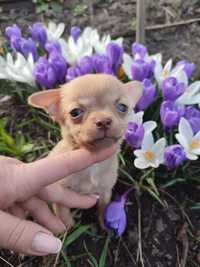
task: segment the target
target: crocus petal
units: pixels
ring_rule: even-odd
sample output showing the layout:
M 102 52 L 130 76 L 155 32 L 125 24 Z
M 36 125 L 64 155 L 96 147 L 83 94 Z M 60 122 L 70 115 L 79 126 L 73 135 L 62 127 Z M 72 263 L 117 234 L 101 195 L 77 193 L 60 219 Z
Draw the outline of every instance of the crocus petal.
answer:
M 119 237 L 120 236 L 124 233 L 124 232 L 126 228 L 127 224 L 127 221 L 125 212 L 123 209 L 123 212 L 122 212 L 118 227 L 117 232 Z
M 152 133 L 148 133 L 150 134 L 145 134 L 142 144 L 142 150 L 148 150 L 152 148 L 150 147 L 152 147 L 154 143 L 154 139 Z
M 179 133 L 187 140 L 190 141 L 193 137 L 193 132 L 191 127 L 189 123 L 185 118 L 181 118 L 178 128 L 179 129 Z
M 146 121 L 148 122 L 144 122 L 143 125 L 146 135 L 147 134 L 151 132 L 157 127 L 157 123 L 154 121 Z
M 123 58 L 123 62 L 124 62 L 122 66 L 125 72 L 129 79 L 132 79 L 131 65 L 132 65 L 133 60 L 128 54 L 124 53 Z
M 149 167 L 150 167 L 150 162 L 146 160 L 142 160 L 141 158 L 137 158 L 134 160 L 134 164 L 136 168 L 141 169 L 145 169 Z

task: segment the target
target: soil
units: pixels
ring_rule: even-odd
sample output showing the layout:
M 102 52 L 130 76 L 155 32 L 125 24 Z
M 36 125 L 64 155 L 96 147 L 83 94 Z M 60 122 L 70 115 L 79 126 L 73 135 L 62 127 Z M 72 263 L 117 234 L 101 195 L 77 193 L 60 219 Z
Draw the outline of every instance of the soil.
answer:
M 113 237 L 109 244 L 109 251 L 106 267 L 125 267 L 143 266 L 137 261 L 138 249 L 138 235 L 139 231 L 138 224 L 139 214 L 137 210 L 141 210 L 141 229 L 143 258 L 145 267 L 195 267 L 200 266 L 200 215 L 199 210 L 191 209 L 192 204 L 200 202 L 198 183 L 179 184 L 168 190 L 161 188 L 162 180 L 160 184 L 161 199 L 168 204 L 164 207 L 146 192 L 139 196 L 135 193 L 130 194 L 127 208 L 128 227 L 121 239 Z M 135 37 L 135 28 L 136 0 L 112 0 L 102 1 L 98 0 L 88 1 L 73 0 L 64 1 L 62 12 L 57 13 L 50 11 L 43 15 L 35 13 L 35 8 L 31 1 L 0 1 L 1 12 L 0 17 L 0 28 L 3 33 L 6 26 L 16 23 L 26 30 L 28 24 L 37 21 L 46 21 L 50 19 L 65 22 L 67 31 L 73 25 L 78 25 L 83 28 L 89 25 L 98 28 L 101 33 L 110 33 L 113 37 L 124 36 L 125 46 L 128 52 Z M 174 60 L 187 59 L 197 64 L 196 78 L 200 77 L 200 25 L 198 21 L 190 24 L 156 29 L 149 29 L 146 34 L 146 43 L 150 53 L 162 52 L 164 59 L 173 58 Z M 153 25 L 175 23 L 200 18 L 200 0 L 147 0 L 147 26 Z M 72 267 L 89 267 L 88 256 L 84 256 L 85 252 L 84 245 L 98 260 L 104 246 L 107 234 L 99 229 L 95 214 L 96 209 L 83 211 L 81 223 L 92 225 L 92 233 L 83 235 L 67 249 L 66 254 L 70 258 Z M 22 258 L 12 252 L 1 250 L 0 256 L 15 266 L 32 267 L 52 267 L 55 260 L 55 256 L 42 258 L 36 257 L 26 257 Z M 124 178 L 119 181 L 114 190 L 114 196 L 128 188 L 121 182 Z M 0 261 L 0 266 L 8 266 L 7 264 Z M 68 266 L 62 262 L 56 266 Z M 20 117 L 25 114 L 23 106 Z

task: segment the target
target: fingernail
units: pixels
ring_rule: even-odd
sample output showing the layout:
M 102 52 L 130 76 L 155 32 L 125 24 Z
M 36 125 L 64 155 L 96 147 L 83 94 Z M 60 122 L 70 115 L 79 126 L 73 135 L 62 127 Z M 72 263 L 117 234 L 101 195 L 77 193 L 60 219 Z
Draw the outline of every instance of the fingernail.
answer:
M 38 232 L 34 238 L 32 244 L 32 249 L 37 252 L 42 253 L 56 254 L 57 253 L 61 250 L 62 244 L 61 240 L 57 238 L 52 235 L 47 234 L 42 232 Z
M 89 196 L 96 198 L 97 200 L 101 197 L 97 194 L 92 194 Z

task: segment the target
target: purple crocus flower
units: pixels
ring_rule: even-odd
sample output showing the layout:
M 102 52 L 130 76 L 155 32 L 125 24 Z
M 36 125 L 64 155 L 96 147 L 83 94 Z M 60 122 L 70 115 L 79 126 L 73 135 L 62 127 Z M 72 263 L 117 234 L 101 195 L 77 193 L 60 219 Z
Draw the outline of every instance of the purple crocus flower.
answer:
M 120 236 L 122 235 L 126 228 L 127 224 L 127 220 L 125 210 L 125 205 L 127 198 L 128 194 L 134 189 L 133 187 L 128 190 L 117 200 L 113 201 L 107 206 L 105 210 L 104 217 L 105 226 L 109 229 L 110 229 L 114 230 L 117 235 Z
M 189 78 L 191 77 L 193 73 L 196 68 L 196 65 L 193 63 L 186 60 L 182 60 L 180 61 L 176 64 L 176 68 L 177 67 L 183 66 L 183 70 L 184 70 L 188 77 Z
M 10 41 L 11 48 L 16 52 L 18 52 L 22 53 L 21 49 L 22 41 L 23 43 L 23 39 L 22 37 L 14 36 L 15 35 L 11 36 Z
M 52 42 L 47 42 L 45 45 L 46 52 L 47 50 L 49 53 L 54 52 L 62 54 L 61 53 L 61 47 L 58 41 L 50 41 Z
M 67 63 L 66 61 L 60 53 L 53 52 L 49 54 L 49 64 L 51 64 L 55 71 L 57 82 L 62 83 L 64 82 L 66 73 L 67 73 Z
M 189 122 L 193 130 L 194 135 L 195 134 L 200 131 L 200 111 L 194 107 L 193 106 L 189 106 L 185 108 L 185 111 L 184 116 Z
M 183 163 L 184 160 L 186 160 L 186 155 L 184 150 L 182 146 L 178 144 L 174 144 L 176 145 L 173 145 L 166 147 L 164 154 L 164 163 L 167 167 L 170 170 L 175 168 L 179 166 Z
M 66 78 L 69 82 L 70 81 L 76 78 L 77 77 L 81 76 L 82 74 L 80 68 L 77 66 L 73 67 L 69 67 L 67 70 Z
M 106 48 L 106 52 L 112 68 L 114 74 L 117 74 L 117 72 L 122 63 L 123 52 L 123 48 L 119 45 L 116 43 L 112 42 L 108 44 Z
M 93 72 L 93 61 L 92 57 L 88 56 L 84 56 L 86 57 L 81 58 L 79 62 L 78 61 L 78 66 L 80 70 L 81 74 L 82 75 L 89 74 Z
M 29 30 L 33 39 L 34 40 L 41 44 L 44 48 L 44 46 L 47 40 L 47 33 L 45 28 L 43 24 L 41 23 L 34 23 L 33 25 L 29 27 Z
M 97 73 L 104 73 L 111 74 L 113 73 L 112 70 L 111 62 L 110 62 L 108 57 L 106 55 L 100 54 L 94 54 L 92 58 L 94 70 Z
M 168 101 L 164 101 L 161 105 L 160 112 L 161 119 L 163 126 L 167 129 L 169 129 L 178 124 L 180 119 L 184 114 L 184 107 L 176 105 L 175 102 L 167 100 Z
M 32 54 L 35 61 L 36 61 L 38 57 L 37 48 L 35 43 L 31 38 L 27 39 L 22 38 L 20 44 L 20 52 L 26 57 L 28 57 L 29 54 Z
M 143 60 L 147 54 L 147 48 L 143 45 L 139 43 L 136 42 L 132 44 L 132 54 L 135 55 L 136 60 L 137 59 L 141 59 Z
M 144 79 L 143 82 L 143 94 L 139 101 L 138 102 L 136 106 L 137 111 L 144 110 L 150 106 L 154 101 L 156 97 L 157 94 L 155 86 L 152 83 L 149 79 Z
M 48 59 L 44 57 L 40 57 L 36 64 L 35 63 L 34 74 L 37 81 L 41 86 L 45 86 L 47 88 L 53 88 L 55 85 L 57 81 L 56 73 L 54 68 L 53 68 L 52 64 L 49 63 Z
M 78 39 L 81 33 L 81 31 L 80 27 L 76 26 L 72 26 L 74 27 L 71 27 L 70 34 L 71 35 L 75 42 L 77 42 Z
M 5 33 L 8 38 L 10 38 L 14 36 L 18 38 L 21 38 L 22 36 L 21 29 L 15 24 L 6 28 Z
M 163 81 L 162 88 L 163 96 L 165 100 L 170 100 L 175 101 L 179 96 L 183 94 L 186 88 L 185 84 L 181 82 L 178 82 L 176 78 L 174 77 L 168 77 Z
M 125 139 L 126 141 L 132 148 L 137 149 L 141 147 L 141 144 L 143 140 L 144 136 L 144 128 L 142 124 L 135 123 L 133 122 L 129 122 L 125 134 Z
M 132 79 L 134 80 L 143 81 L 145 79 L 149 79 L 151 78 L 153 74 L 153 70 L 155 66 L 155 62 L 153 59 L 151 62 L 147 62 L 142 59 L 138 59 L 134 61 L 131 67 Z

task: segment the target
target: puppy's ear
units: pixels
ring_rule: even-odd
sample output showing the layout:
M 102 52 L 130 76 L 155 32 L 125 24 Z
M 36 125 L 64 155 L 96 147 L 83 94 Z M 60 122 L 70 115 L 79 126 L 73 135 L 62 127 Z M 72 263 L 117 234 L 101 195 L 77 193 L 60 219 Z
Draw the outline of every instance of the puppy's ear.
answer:
M 133 107 L 135 107 L 135 106 L 141 97 L 143 93 L 143 87 L 141 82 L 137 81 L 131 81 L 127 83 L 122 85 L 123 87 L 123 88 L 130 98 L 130 99 L 132 102 Z
M 30 96 L 29 95 L 28 102 L 29 104 L 34 107 L 43 109 L 54 119 L 59 122 L 60 122 L 61 118 L 60 103 L 60 89 L 48 89 L 50 90 L 41 91 L 34 93 Z

